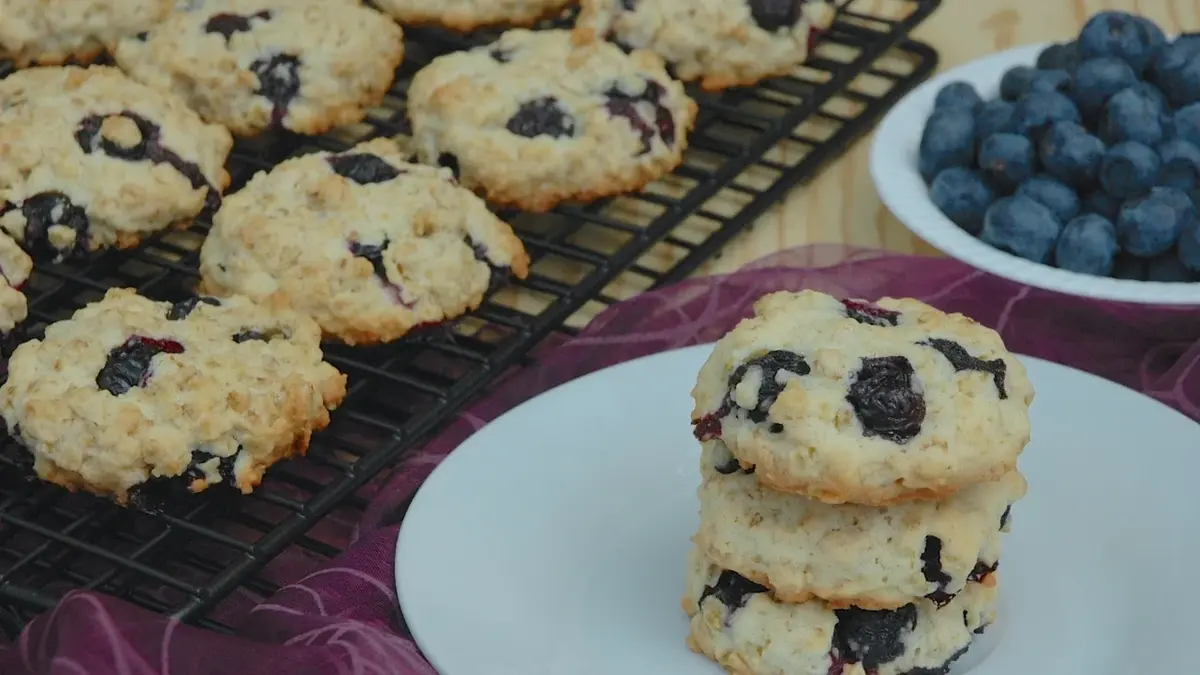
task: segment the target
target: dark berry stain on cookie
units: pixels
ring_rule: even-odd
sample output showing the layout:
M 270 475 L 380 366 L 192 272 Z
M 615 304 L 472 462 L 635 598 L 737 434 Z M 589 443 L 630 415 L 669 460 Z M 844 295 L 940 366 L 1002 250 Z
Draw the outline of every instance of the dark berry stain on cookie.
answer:
M 847 299 L 842 301 L 848 317 L 862 324 L 884 327 L 898 325 L 899 312 L 888 310 L 870 303 Z
M 925 537 L 925 545 L 921 555 L 923 575 L 926 581 L 934 584 L 938 587 L 926 597 L 931 600 L 940 607 L 944 606 L 952 600 L 954 595 L 946 592 L 946 588 L 952 580 L 951 576 L 945 572 L 942 565 L 941 556 L 943 541 L 938 537 L 930 535 Z
M 451 153 L 447 153 L 443 152 L 438 155 L 437 162 L 439 166 L 449 169 L 457 180 L 461 176 L 459 162 L 457 156 Z
M 34 260 L 49 260 L 56 262 L 84 257 L 88 251 L 89 233 L 89 219 L 83 208 L 74 204 L 66 195 L 58 192 L 45 192 L 31 196 L 19 206 L 6 201 L 0 209 L 0 216 L 14 209 L 19 209 L 26 220 L 21 242 Z M 50 230 L 55 227 L 68 229 L 74 232 L 74 238 L 64 247 L 57 247 L 50 236 Z
M 507 281 L 511 271 L 510 267 L 493 263 L 488 255 L 488 250 L 486 246 L 477 242 L 469 235 L 464 238 L 465 244 L 471 248 L 474 258 L 488 267 L 489 271 L 489 281 L 488 292 L 495 291 Z
M 272 126 L 280 126 L 288 111 L 288 106 L 299 93 L 301 85 L 299 74 L 301 63 L 300 57 L 289 54 L 277 54 L 258 59 L 251 64 L 250 69 L 258 78 L 259 86 L 255 93 L 267 99 L 272 103 Z
M 837 619 L 832 642 L 835 662 L 840 659 L 845 663 L 860 663 L 868 673 L 902 656 L 905 651 L 904 641 L 915 628 L 917 620 L 917 608 L 915 604 L 909 604 L 894 610 L 866 610 L 854 607 L 835 610 Z
M 155 164 L 168 164 L 187 179 L 194 189 L 207 188 L 204 209 L 198 217 L 207 219 L 211 217 L 222 203 L 219 191 L 208 182 L 197 164 L 184 160 L 180 155 L 163 145 L 161 126 L 133 112 L 125 111 L 113 115 L 90 115 L 81 121 L 75 135 L 78 145 L 87 155 L 99 151 L 112 158 L 130 161 L 140 161 L 147 160 Z
M 924 396 L 914 388 L 914 371 L 910 361 L 901 356 L 863 358 L 861 367 L 850 386 L 846 399 L 851 405 L 862 425 L 864 436 L 885 438 L 899 444 L 905 443 L 920 433 L 926 412 Z
M 1000 521 L 1000 529 L 1003 530 L 1007 527 L 1011 514 L 1011 510 L 1012 506 L 1010 504 L 1005 510 L 1002 515 Z
M 172 305 L 167 314 L 167 319 L 172 321 L 183 320 L 193 312 L 198 305 L 202 303 L 212 306 L 220 306 L 220 301 L 216 298 L 205 296 L 193 296 L 177 302 Z
M 512 51 L 496 47 L 489 50 L 489 56 L 496 62 L 504 64 L 509 63 L 512 59 Z
M 563 109 L 555 97 L 543 97 L 522 104 L 517 111 L 507 122 L 506 129 L 513 134 L 527 138 L 535 138 L 542 135 L 558 138 L 574 136 L 575 130 L 575 119 Z
M 183 473 L 173 476 L 155 476 L 130 491 L 130 503 L 144 510 L 157 511 L 169 505 L 172 501 L 203 489 L 212 488 L 207 474 L 201 466 L 210 462 L 218 456 L 203 450 L 193 450 L 188 464 Z M 227 457 L 219 457 L 216 469 L 221 480 L 220 487 L 236 487 L 235 464 L 239 452 Z
M 396 178 L 403 172 L 376 155 L 365 153 L 355 153 L 329 156 L 327 162 L 335 173 L 360 185 L 365 185 L 385 182 Z
M 352 255 L 366 260 L 371 263 L 375 275 L 389 292 L 394 300 L 404 306 L 410 308 L 414 306 L 404 300 L 401 287 L 392 282 L 389 278 L 384 260 L 384 254 L 391 241 L 385 238 L 381 244 L 366 244 L 356 241 L 349 241 L 348 246 Z
M 176 341 L 168 339 L 158 339 L 135 335 L 129 338 L 121 345 L 111 350 L 104 365 L 98 374 L 96 380 L 97 386 L 115 395 L 125 394 L 132 388 L 145 386 L 150 379 L 152 359 L 159 354 L 179 354 L 184 352 L 184 346 Z
M 714 470 L 723 475 L 730 475 L 740 471 L 744 474 L 752 474 L 756 471 L 753 466 L 744 469 L 736 458 L 730 458 L 722 463 L 715 465 Z
M 275 328 L 270 329 L 246 329 L 239 332 L 232 336 L 232 340 L 239 344 L 252 341 L 268 342 L 274 339 L 287 339 L 288 335 L 285 331 Z
M 757 25 L 764 30 L 773 32 L 782 28 L 789 28 L 796 25 L 801 17 L 801 11 L 805 0 L 748 0 L 752 17 Z
M 999 565 L 999 561 L 989 564 L 982 561 L 978 561 L 968 576 L 968 582 L 981 583 L 989 576 L 997 571 Z
M 978 371 L 988 373 L 992 375 L 1000 399 L 1008 399 L 1005 385 L 1006 369 L 1006 364 L 1002 359 L 984 360 L 970 355 L 964 347 L 954 341 L 936 338 L 932 338 L 920 344 L 931 347 L 942 354 L 951 364 L 957 372 L 972 371 Z
M 667 147 L 673 146 L 676 134 L 675 121 L 670 111 L 660 103 L 667 90 L 660 83 L 648 80 L 644 90 L 640 95 L 630 95 L 615 87 L 609 89 L 604 95 L 607 99 L 606 108 L 611 116 L 625 118 L 639 135 L 642 143 L 641 155 L 651 151 L 653 138 L 657 135 Z M 653 108 L 653 120 L 648 120 L 637 106 L 641 103 Z
M 248 32 L 252 29 L 252 19 L 259 19 L 265 21 L 271 18 L 271 11 L 264 10 L 248 16 L 231 13 L 222 13 L 212 16 L 206 23 L 204 29 L 206 33 L 214 33 L 221 34 L 227 42 L 235 33 Z
M 701 605 L 709 596 L 713 597 L 725 607 L 730 614 L 744 606 L 752 595 L 768 592 L 768 588 L 752 581 L 730 570 L 722 570 L 715 584 L 707 586 L 703 589 L 697 604 Z
M 700 442 L 719 437 L 721 433 L 721 420 L 738 407 L 733 400 L 733 392 L 740 384 L 753 366 L 761 369 L 761 376 L 755 408 L 748 411 L 748 416 L 752 421 L 760 423 L 766 420 L 771 406 L 785 387 L 788 380 L 787 373 L 798 376 L 809 375 L 811 368 L 803 357 L 797 354 L 782 350 L 774 350 L 765 355 L 748 361 L 734 370 L 727 382 L 728 391 L 717 410 L 693 422 L 693 434 Z

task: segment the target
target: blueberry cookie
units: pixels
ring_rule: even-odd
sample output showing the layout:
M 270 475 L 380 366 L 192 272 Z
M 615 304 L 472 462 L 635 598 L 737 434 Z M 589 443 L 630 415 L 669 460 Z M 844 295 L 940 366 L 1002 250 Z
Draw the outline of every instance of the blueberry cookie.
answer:
M 367 109 L 380 104 L 404 55 L 401 29 L 389 18 L 352 0 L 193 0 L 145 35 L 122 40 L 115 49 L 115 59 L 131 76 L 158 89 L 176 92 L 207 120 L 225 125 L 239 136 L 252 136 L 278 126 L 301 134 L 319 134 L 337 126 L 359 122 Z
M 626 54 L 612 44 L 597 42 L 574 47 L 569 31 L 555 30 L 535 32 L 519 29 L 507 32 L 491 45 L 439 57 L 415 76 L 409 92 L 408 110 L 413 130 L 413 146 L 422 161 L 452 166 L 465 186 L 478 191 L 495 204 L 542 212 L 565 200 L 584 201 L 638 189 L 679 165 L 697 109 L 680 84 L 669 78 L 660 59 L 645 50 Z
M 227 198 L 200 253 L 203 290 L 213 295 L 242 294 L 261 300 L 279 296 L 315 319 L 326 334 L 351 344 L 392 341 L 417 326 L 440 322 L 478 307 L 488 289 L 511 274 L 525 278 L 529 260 L 519 239 L 477 196 L 457 184 L 448 169 L 406 163 L 401 149 L 391 140 L 375 139 L 338 154 L 316 153 L 285 161 L 267 173 L 259 173 L 241 191 Z
M 167 17 L 171 10 L 173 0 L 0 0 L 0 59 L 12 60 L 17 67 L 22 68 L 34 63 L 45 65 L 59 65 L 66 62 L 89 63 L 104 52 L 106 47 L 125 37 L 137 35 Z
M 529 26 L 543 18 L 547 18 L 565 9 L 575 0 L 439 0 L 435 2 L 428 0 L 375 0 L 378 6 L 404 24 L 436 24 L 460 31 L 466 32 L 491 25 Z
M 230 180 L 223 166 L 233 141 L 225 128 L 205 123 L 179 99 L 132 81 L 114 67 L 39 67 L 20 71 L 0 81 L 0 225 L 4 232 L 13 237 L 37 260 L 60 260 L 80 257 L 104 247 L 132 248 L 150 234 L 209 215 L 220 204 L 220 193 Z
M 985 583 L 998 567 L 1001 550 L 1001 532 L 1008 529 L 1011 505 L 1025 495 L 1026 481 L 1016 470 L 997 481 L 969 485 L 944 502 L 913 501 L 889 507 L 832 504 L 762 488 L 751 471 L 744 470 L 720 440 L 706 441 L 702 455 L 703 483 L 699 490 L 701 524 L 694 540 L 706 558 L 755 582 L 772 587 L 777 600 L 795 603 L 818 598 L 833 606 L 872 609 L 896 609 L 922 596 L 944 606 L 971 582 Z
M 834 5 L 827 0 L 582 0 L 583 8 L 575 29 L 577 40 L 609 39 L 629 49 L 648 49 L 662 56 L 674 69 L 675 74 L 685 81 L 699 80 L 705 90 L 715 90 L 751 85 L 767 77 L 787 74 L 808 58 L 816 36 L 830 27 L 835 14 Z
M 699 440 L 721 438 L 743 465 L 756 467 L 756 478 L 769 488 L 803 494 L 826 502 L 882 505 L 914 499 L 943 499 L 966 485 L 998 479 L 1013 469 L 1030 436 L 1028 409 L 1035 393 L 1020 362 L 1006 351 L 998 333 L 964 316 L 944 313 L 913 299 L 883 299 L 876 304 L 839 300 L 819 292 L 775 293 L 756 301 L 754 314 L 721 339 L 701 371 L 694 389 L 693 430 Z
M 241 298 L 194 297 L 175 304 L 152 301 L 128 289 L 112 289 L 100 300 L 47 327 L 44 338 L 19 345 L 10 360 L 8 381 L 0 388 L 0 413 L 11 434 L 32 453 L 34 469 L 41 478 L 65 487 L 111 496 L 121 504 L 143 491 L 172 483 L 196 493 L 221 482 L 250 493 L 273 463 L 306 452 L 312 432 L 327 426 L 330 412 L 345 395 L 345 377 L 322 359 L 319 327 L 304 315 Z
M 8 236 L 0 234 L 0 338 L 9 335 L 17 325 L 24 321 L 27 315 L 27 301 L 21 290 L 32 272 L 33 264 L 31 258 Z

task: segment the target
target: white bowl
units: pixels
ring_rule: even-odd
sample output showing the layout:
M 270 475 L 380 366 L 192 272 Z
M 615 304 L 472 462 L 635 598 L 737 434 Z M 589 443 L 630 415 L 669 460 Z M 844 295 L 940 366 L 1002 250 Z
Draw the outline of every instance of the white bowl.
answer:
M 997 98 L 1002 75 L 1013 66 L 1035 64 L 1037 56 L 1048 44 L 1020 47 L 970 62 L 936 77 L 904 97 L 887 115 L 878 129 L 872 149 L 870 165 L 872 176 L 882 201 L 905 226 L 931 245 L 946 254 L 987 272 L 1027 285 L 1077 296 L 1135 303 L 1171 305 L 1200 305 L 1200 283 L 1167 283 L 1106 278 L 1076 273 L 1025 260 L 990 246 L 963 230 L 942 214 L 929 197 L 928 189 L 918 171 L 918 150 L 923 128 L 934 107 L 935 96 L 943 86 L 953 81 L 964 81 L 973 85 L 985 99 Z

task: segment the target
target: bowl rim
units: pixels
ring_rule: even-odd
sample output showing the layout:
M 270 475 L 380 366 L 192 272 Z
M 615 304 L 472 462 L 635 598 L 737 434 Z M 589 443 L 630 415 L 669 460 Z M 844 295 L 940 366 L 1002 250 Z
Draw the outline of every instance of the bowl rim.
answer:
M 971 61 L 948 70 L 932 78 L 902 98 L 887 114 L 876 131 L 870 153 L 869 166 L 873 182 L 882 202 L 904 226 L 934 248 L 979 270 L 1029 286 L 1080 297 L 1131 303 L 1162 305 L 1200 305 L 1200 282 L 1163 282 L 1117 279 L 1076 273 L 1023 259 L 985 244 L 950 221 L 930 200 L 927 187 L 917 168 L 917 149 L 920 137 L 938 91 L 948 83 L 961 80 L 973 84 L 986 99 L 998 93 L 1000 76 L 1011 67 L 1024 64 L 1033 65 L 1039 52 L 1054 43 L 1046 42 L 1020 46 Z

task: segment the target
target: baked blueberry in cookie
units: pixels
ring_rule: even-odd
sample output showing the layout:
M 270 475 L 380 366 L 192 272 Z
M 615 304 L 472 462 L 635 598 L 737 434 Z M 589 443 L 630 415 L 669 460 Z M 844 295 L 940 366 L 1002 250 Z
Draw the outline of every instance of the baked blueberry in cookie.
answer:
M 705 89 L 714 90 L 751 85 L 765 78 L 788 73 L 806 60 L 818 36 L 831 26 L 835 13 L 833 3 L 823 0 L 728 0 L 720 2 L 697 2 L 693 0 L 583 0 L 581 13 L 575 28 L 576 41 L 609 40 L 629 50 L 643 49 L 655 52 L 671 65 L 675 73 L 685 81 L 698 80 Z
M 755 314 L 719 341 L 693 388 L 693 434 L 702 441 L 724 439 L 742 466 L 754 466 L 757 478 L 769 487 L 826 501 L 885 505 L 912 499 L 943 499 L 966 485 L 994 480 L 1012 470 L 1029 437 L 1028 409 L 1034 393 L 1022 367 L 993 331 L 962 315 L 946 314 L 915 300 L 843 301 L 815 291 L 770 294 L 756 302 Z M 783 374 L 756 365 L 757 354 L 795 354 L 805 365 Z
M 208 121 L 225 125 L 238 136 L 253 136 L 277 128 L 303 134 L 317 134 L 363 119 L 366 109 L 380 104 L 404 55 L 402 31 L 396 23 L 379 12 L 353 0 L 210 0 L 180 8 L 140 38 L 132 37 L 119 41 L 113 54 L 118 65 L 136 79 L 158 89 L 176 93 Z
M 223 127 L 205 123 L 179 99 L 133 81 L 114 68 L 94 66 L 86 69 L 71 66 L 26 69 L 0 80 L 0 145 L 6 149 L 0 157 L 0 227 L 38 260 L 59 261 L 80 258 L 105 247 L 132 248 L 146 237 L 169 227 L 189 225 L 195 218 L 209 218 L 220 204 L 221 192 L 230 180 L 223 166 L 233 141 Z M 63 171 L 65 164 L 77 169 Z
M 572 4 L 572 0 L 376 0 L 375 4 L 403 25 L 434 24 L 459 31 L 466 32 L 489 26 L 531 26 L 541 19 L 550 17 L 561 12 Z
M 46 328 L 44 337 L 20 344 L 10 358 L 8 379 L 0 389 L 0 415 L 15 439 L 29 451 L 38 477 L 69 489 L 87 491 L 126 503 L 173 484 L 179 492 L 199 492 L 220 483 L 247 493 L 257 486 L 268 467 L 281 460 L 306 452 L 311 434 L 329 424 L 329 413 L 345 396 L 345 377 L 322 359 L 319 327 L 310 319 L 277 303 L 256 302 L 243 298 L 185 300 L 174 304 L 150 300 L 129 289 L 113 289 L 75 314 Z
M 288 160 L 252 178 L 244 189 L 226 199 L 200 252 L 203 292 L 219 297 L 238 293 L 260 301 L 281 297 L 316 320 L 327 336 L 353 345 L 394 341 L 417 327 L 454 318 L 479 306 L 487 292 L 509 276 L 525 277 L 529 258 L 509 226 L 492 213 L 481 199 L 458 184 L 446 169 L 408 163 L 400 147 L 389 139 L 374 139 L 342 153 L 315 153 Z
M 36 63 L 45 66 L 72 63 L 81 65 L 91 63 L 103 54 L 106 47 L 123 38 L 133 36 L 148 29 L 169 15 L 174 0 L 4 0 L 0 5 L 0 60 L 10 60 L 20 69 Z
M 542 212 L 564 201 L 587 201 L 638 189 L 678 166 L 696 115 L 696 105 L 668 74 L 660 58 L 642 50 L 627 54 L 608 42 L 573 44 L 571 32 L 560 30 L 533 31 L 518 29 L 506 32 L 493 44 L 439 57 L 415 75 L 408 96 L 408 111 L 413 129 L 413 146 L 421 162 L 451 167 L 462 184 L 496 204 Z

